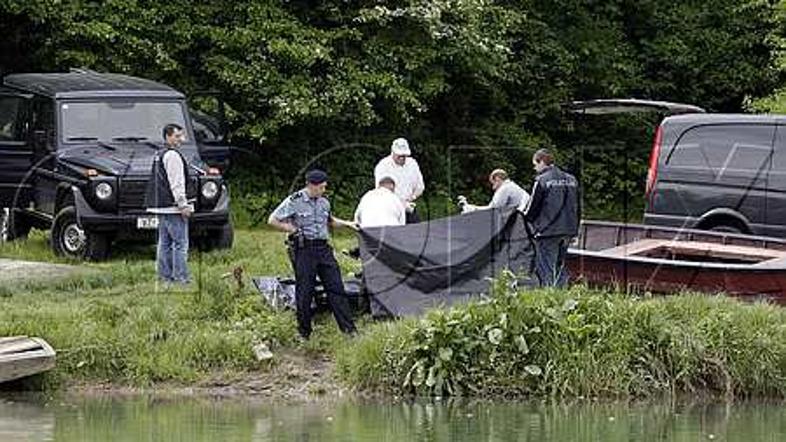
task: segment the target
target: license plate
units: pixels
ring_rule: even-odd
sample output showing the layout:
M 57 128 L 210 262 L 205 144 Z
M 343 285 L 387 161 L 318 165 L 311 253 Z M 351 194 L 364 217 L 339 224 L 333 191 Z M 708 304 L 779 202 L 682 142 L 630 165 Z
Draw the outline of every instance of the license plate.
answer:
M 157 217 L 151 216 L 149 217 L 137 217 L 136 221 L 136 225 L 138 229 L 158 229 L 159 220 Z

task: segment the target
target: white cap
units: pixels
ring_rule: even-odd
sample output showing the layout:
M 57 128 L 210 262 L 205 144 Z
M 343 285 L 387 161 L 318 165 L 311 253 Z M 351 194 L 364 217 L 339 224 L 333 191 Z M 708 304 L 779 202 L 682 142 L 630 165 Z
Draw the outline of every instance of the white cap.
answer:
M 408 142 L 405 138 L 397 138 L 392 142 L 391 149 L 391 153 L 395 155 L 410 156 L 411 154 L 410 148 Z

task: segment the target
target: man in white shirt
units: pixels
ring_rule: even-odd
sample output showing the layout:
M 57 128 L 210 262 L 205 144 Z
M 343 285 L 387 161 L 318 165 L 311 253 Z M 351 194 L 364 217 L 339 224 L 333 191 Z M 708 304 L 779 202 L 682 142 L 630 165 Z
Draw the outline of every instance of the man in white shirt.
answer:
M 405 208 L 400 199 L 395 192 L 396 185 L 394 179 L 388 175 L 379 180 L 378 187 L 365 193 L 361 199 L 355 211 L 354 220 L 360 228 L 404 225 L 406 222 Z
M 391 177 L 395 182 L 395 192 L 402 202 L 406 210 L 406 223 L 416 223 L 420 221 L 415 208 L 415 200 L 421 196 L 425 188 L 422 174 L 416 160 L 411 157 L 411 151 L 407 140 L 403 138 L 396 138 L 391 145 L 391 155 L 381 159 L 374 169 L 375 183 L 379 187 L 380 180 L 385 177 Z
M 157 152 L 152 166 L 151 177 L 146 190 L 146 202 L 147 212 L 156 214 L 159 221 L 158 231 L 157 264 L 158 276 L 162 282 L 188 285 L 191 279 L 187 263 L 189 244 L 189 232 L 188 221 L 194 211 L 194 207 L 191 202 L 197 197 L 191 176 L 189 164 L 179 150 L 186 137 L 184 129 L 176 124 L 167 124 L 162 132 L 166 143 L 166 149 Z
M 462 207 L 462 213 L 493 208 L 501 210 L 509 210 L 514 209 L 523 210 L 529 202 L 530 196 L 526 191 L 514 182 L 510 180 L 506 171 L 502 169 L 495 169 L 489 176 L 489 182 L 492 188 L 495 192 L 489 204 L 485 206 L 478 206 L 466 203 L 466 198 L 460 197 L 459 203 Z

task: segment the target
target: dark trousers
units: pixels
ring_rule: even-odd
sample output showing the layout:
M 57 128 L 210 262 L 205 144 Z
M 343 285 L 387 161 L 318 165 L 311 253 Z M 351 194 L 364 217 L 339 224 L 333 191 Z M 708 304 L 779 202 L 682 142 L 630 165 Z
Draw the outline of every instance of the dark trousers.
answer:
M 408 224 L 413 224 L 418 223 L 421 221 L 418 213 L 416 209 L 410 212 L 408 210 L 405 214 L 405 223 Z
M 535 271 L 541 287 L 566 287 L 568 280 L 568 273 L 565 263 L 568 247 L 571 241 L 572 237 L 568 236 L 553 236 L 549 237 L 538 237 L 534 239 L 535 249 Z
M 316 242 L 308 242 L 304 245 L 296 247 L 294 252 L 296 283 L 296 305 L 299 334 L 306 339 L 311 335 L 312 312 L 311 307 L 316 279 L 318 275 L 325 289 L 330 308 L 341 331 L 345 333 L 354 333 L 356 329 L 351 314 L 338 265 L 333 254 L 332 248 L 325 242 L 320 241 Z

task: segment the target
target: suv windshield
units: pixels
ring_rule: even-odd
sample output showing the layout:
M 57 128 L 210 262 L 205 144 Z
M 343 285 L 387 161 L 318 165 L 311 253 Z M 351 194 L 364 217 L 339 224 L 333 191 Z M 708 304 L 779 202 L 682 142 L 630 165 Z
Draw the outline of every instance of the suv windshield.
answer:
M 165 124 L 173 123 L 186 128 L 183 105 L 179 102 L 160 102 L 118 101 L 67 102 L 60 104 L 61 126 L 61 134 L 63 142 L 98 141 L 102 142 L 125 141 L 133 141 L 162 142 L 162 130 Z M 190 135 L 186 143 L 192 142 Z

